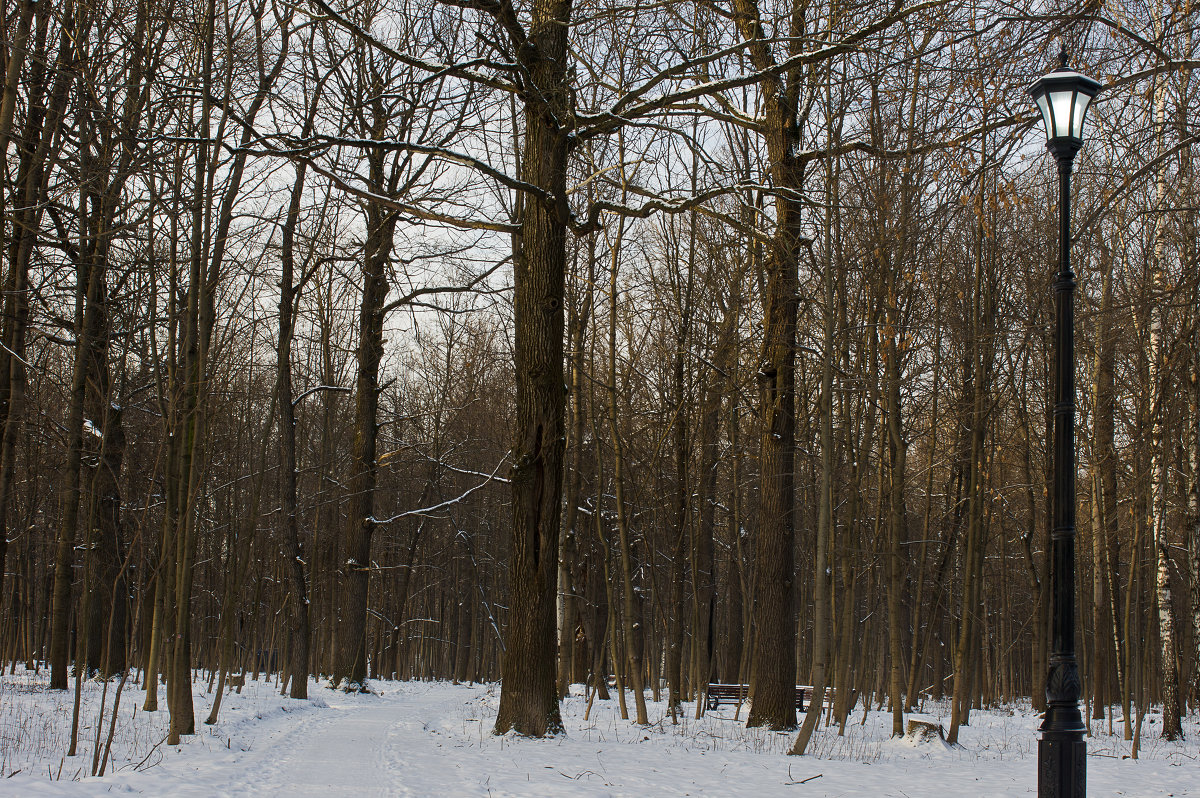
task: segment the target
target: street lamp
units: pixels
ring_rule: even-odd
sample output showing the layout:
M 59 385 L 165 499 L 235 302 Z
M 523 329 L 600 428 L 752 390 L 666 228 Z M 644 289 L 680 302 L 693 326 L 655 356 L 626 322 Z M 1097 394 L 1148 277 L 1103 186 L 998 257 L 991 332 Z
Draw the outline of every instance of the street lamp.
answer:
M 1057 160 L 1059 179 L 1059 268 L 1055 279 L 1053 455 L 1053 500 L 1050 560 L 1051 598 L 1051 647 L 1046 689 L 1047 707 L 1040 730 L 1038 749 L 1038 798 L 1084 798 L 1086 785 L 1086 729 L 1079 708 L 1081 689 L 1075 650 L 1075 515 L 1076 511 L 1074 422 L 1075 418 L 1073 299 L 1075 280 L 1070 263 L 1070 179 L 1074 158 L 1083 143 L 1083 122 L 1088 106 L 1101 87 L 1100 82 L 1068 68 L 1065 47 L 1059 56 L 1060 68 L 1038 79 L 1028 90 L 1040 109 L 1048 136 L 1047 147 Z

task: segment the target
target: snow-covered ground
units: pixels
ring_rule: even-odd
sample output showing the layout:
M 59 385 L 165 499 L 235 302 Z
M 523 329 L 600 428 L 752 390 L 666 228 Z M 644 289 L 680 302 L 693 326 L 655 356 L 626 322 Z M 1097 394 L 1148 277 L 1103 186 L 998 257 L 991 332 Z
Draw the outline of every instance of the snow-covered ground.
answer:
M 173 748 L 165 745 L 167 712 L 145 713 L 140 708 L 144 694 L 137 688 L 125 689 L 107 776 L 90 778 L 102 685 L 85 684 L 78 756 L 67 758 L 74 695 L 49 693 L 46 676 L 20 673 L 0 677 L 0 796 L 88 796 L 122 792 L 167 796 L 434 796 L 441 798 L 728 796 L 935 796 L 1004 797 L 1036 794 L 1035 758 L 1037 717 L 1025 707 L 974 713 L 957 749 L 939 741 L 889 740 L 890 714 L 857 711 L 843 738 L 832 727 L 820 730 L 814 740 L 815 756 L 785 757 L 793 736 L 746 729 L 728 706 L 694 721 L 690 706 L 678 726 L 671 723 L 663 703 L 649 705 L 652 724 L 644 729 L 620 718 L 616 701 L 596 702 L 587 721 L 582 694 L 563 702 L 566 735 L 541 741 L 490 734 L 500 694 L 494 685 L 375 682 L 376 695 L 347 695 L 312 684 L 308 703 L 280 697 L 275 684 L 249 682 L 241 695 L 227 694 L 218 724 L 203 726 L 211 700 L 202 681 L 196 683 L 196 713 L 201 732 Z M 1088 742 L 1088 791 L 1090 796 L 1200 796 L 1200 717 L 1186 722 L 1187 741 L 1169 744 L 1160 740 L 1158 718 L 1147 716 L 1139 761 L 1128 758 L 1130 744 L 1097 728 Z M 946 707 L 929 705 L 925 717 L 946 721 Z M 115 683 L 110 685 L 105 716 L 110 715 Z

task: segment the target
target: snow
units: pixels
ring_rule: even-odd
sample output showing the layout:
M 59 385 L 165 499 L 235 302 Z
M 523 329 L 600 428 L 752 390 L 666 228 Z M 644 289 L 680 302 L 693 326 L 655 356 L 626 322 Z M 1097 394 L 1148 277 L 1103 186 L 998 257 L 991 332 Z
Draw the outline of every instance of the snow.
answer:
M 962 747 L 949 747 L 940 740 L 887 739 L 892 720 L 888 712 L 856 712 L 841 738 L 834 727 L 819 728 L 807 757 L 785 756 L 794 735 L 744 728 L 744 713 L 726 705 L 696 721 L 690 704 L 673 726 L 662 702 L 649 703 L 652 725 L 643 728 L 619 717 L 617 701 L 596 701 L 586 721 L 586 700 L 579 685 L 562 705 L 566 735 L 541 740 L 491 735 L 499 698 L 498 686 L 418 682 L 371 682 L 377 694 L 345 694 L 311 683 L 309 702 L 279 696 L 277 683 L 247 681 L 243 694 L 227 693 L 217 725 L 203 726 L 211 699 L 202 680 L 195 684 L 198 733 L 174 748 L 165 746 L 167 712 L 142 712 L 143 692 L 130 685 L 124 693 L 110 772 L 102 778 L 88 777 L 102 685 L 85 684 L 79 757 L 67 758 L 73 695 L 48 692 L 48 676 L 19 672 L 0 678 L 0 778 L 0 796 L 95 796 L 116 793 L 181 796 L 433 796 L 449 798 L 650 798 L 654 796 L 859 796 L 1009 798 L 1036 794 L 1036 715 L 1024 706 L 972 712 L 972 725 L 961 730 Z M 1097 725 L 1088 743 L 1090 796 L 1200 796 L 1199 717 L 1185 721 L 1188 742 L 1168 743 L 1159 739 L 1157 717 L 1146 716 L 1140 760 L 1128 759 L 1130 744 Z M 947 706 L 928 702 L 920 719 L 948 726 Z

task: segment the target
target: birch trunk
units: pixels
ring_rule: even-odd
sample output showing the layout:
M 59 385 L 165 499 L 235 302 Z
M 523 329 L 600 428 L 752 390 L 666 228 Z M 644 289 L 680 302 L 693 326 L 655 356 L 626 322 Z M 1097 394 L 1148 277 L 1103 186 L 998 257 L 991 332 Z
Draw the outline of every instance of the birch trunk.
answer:
M 1193 333 L 1190 372 L 1190 409 L 1188 450 L 1189 472 L 1188 511 L 1187 521 L 1190 561 L 1189 565 L 1191 592 L 1190 614 L 1191 618 L 1193 651 L 1190 691 L 1193 708 L 1200 706 L 1200 325 Z
M 1159 662 L 1162 674 L 1163 727 L 1161 736 L 1171 741 L 1182 736 L 1179 679 L 1170 556 L 1166 524 L 1167 453 L 1164 448 L 1165 383 L 1164 364 L 1165 267 L 1166 223 L 1164 216 L 1166 192 L 1165 161 L 1156 169 L 1155 198 L 1154 246 L 1151 267 L 1149 371 L 1148 376 L 1150 396 L 1151 436 L 1149 524 L 1156 556 L 1155 602 L 1158 616 Z M 1165 93 L 1161 77 L 1156 76 L 1152 91 L 1157 150 L 1163 152 L 1165 131 Z M 1161 8 L 1156 6 L 1154 13 L 1155 34 L 1161 39 L 1162 31 Z

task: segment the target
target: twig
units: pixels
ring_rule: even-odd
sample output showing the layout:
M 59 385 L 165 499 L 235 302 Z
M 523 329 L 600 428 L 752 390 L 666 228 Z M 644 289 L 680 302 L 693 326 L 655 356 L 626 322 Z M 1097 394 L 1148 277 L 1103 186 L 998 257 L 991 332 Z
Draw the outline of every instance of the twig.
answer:
M 801 785 L 814 780 L 823 776 L 823 774 L 817 774 L 801 780 L 791 780 L 784 782 L 784 786 L 797 785 Z M 791 767 L 789 764 L 788 771 L 788 775 L 789 779 L 793 779 L 791 772 Z
M 155 751 L 166 741 L 167 737 L 165 734 L 164 737 L 150 749 L 145 758 L 138 763 L 134 768 L 135 772 L 140 772 L 141 768 Z

